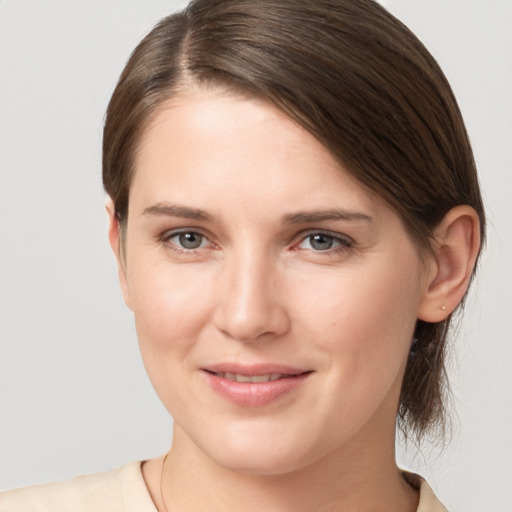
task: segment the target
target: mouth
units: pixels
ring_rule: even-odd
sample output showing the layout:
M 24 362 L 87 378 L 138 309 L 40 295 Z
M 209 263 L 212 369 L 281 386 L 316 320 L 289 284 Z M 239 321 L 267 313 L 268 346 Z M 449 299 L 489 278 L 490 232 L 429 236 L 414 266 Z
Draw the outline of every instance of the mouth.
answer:
M 271 381 L 275 381 L 283 378 L 287 378 L 297 376 L 290 374 L 274 373 L 270 373 L 259 375 L 246 375 L 239 373 L 219 372 L 215 372 L 214 375 L 220 378 L 226 379 L 233 382 L 246 383 L 262 383 Z
M 314 371 L 271 365 L 263 365 L 243 367 L 239 365 L 220 365 L 216 367 L 203 368 L 211 388 L 224 399 L 239 406 L 248 407 L 253 407 L 267 405 L 287 395 L 294 394 Z

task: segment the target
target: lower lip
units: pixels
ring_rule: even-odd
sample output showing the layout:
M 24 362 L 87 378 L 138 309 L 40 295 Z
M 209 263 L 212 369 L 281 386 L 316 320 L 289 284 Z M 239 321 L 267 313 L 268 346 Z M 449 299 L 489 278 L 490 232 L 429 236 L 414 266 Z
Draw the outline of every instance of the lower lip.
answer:
M 305 381 L 311 372 L 304 373 L 296 376 L 282 378 L 274 381 L 250 383 L 232 381 L 209 372 L 205 372 L 212 389 L 231 402 L 239 406 L 254 407 L 266 405 L 290 393 Z

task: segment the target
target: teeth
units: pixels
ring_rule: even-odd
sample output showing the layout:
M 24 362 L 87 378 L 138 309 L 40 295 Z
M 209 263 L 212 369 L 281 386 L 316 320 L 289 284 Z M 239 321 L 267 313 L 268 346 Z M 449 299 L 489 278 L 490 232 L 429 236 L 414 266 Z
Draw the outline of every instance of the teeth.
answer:
M 264 382 L 273 381 L 277 380 L 283 376 L 282 374 L 271 374 L 257 375 L 251 376 L 239 374 L 219 372 L 216 375 L 231 381 L 234 381 L 244 383 L 259 383 Z

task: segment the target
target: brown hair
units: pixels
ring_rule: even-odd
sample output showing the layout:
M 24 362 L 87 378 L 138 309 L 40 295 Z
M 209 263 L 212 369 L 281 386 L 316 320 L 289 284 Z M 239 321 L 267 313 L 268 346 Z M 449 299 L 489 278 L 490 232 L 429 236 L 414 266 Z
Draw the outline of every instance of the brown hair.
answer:
M 456 205 L 468 204 L 478 212 L 483 240 L 485 228 L 484 213 L 473 156 L 461 115 L 449 85 L 438 65 L 421 43 L 405 26 L 373 0 L 193 0 L 185 10 L 164 19 L 145 37 L 132 54 L 120 78 L 109 105 L 104 128 L 103 151 L 103 184 L 114 203 L 119 223 L 124 227 L 127 217 L 130 185 L 138 143 L 142 134 L 161 104 L 189 82 L 222 85 L 269 101 L 305 128 L 324 144 L 352 175 L 386 201 L 401 217 L 410 234 L 423 251 L 431 247 L 433 230 L 447 212 Z M 417 322 L 413 357 L 409 359 L 403 383 L 397 421 L 403 431 L 420 437 L 428 431 L 444 425 L 444 397 L 446 389 L 445 354 L 450 318 L 440 323 Z

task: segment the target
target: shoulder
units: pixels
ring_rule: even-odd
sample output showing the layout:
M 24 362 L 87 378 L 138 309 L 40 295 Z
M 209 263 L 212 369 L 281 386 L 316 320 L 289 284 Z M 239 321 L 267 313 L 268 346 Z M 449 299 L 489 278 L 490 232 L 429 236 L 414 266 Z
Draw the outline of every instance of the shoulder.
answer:
M 448 512 L 444 506 L 437 498 L 432 490 L 428 484 L 425 480 L 421 480 L 420 489 L 420 499 L 418 507 L 417 512 Z
M 402 474 L 407 483 L 419 491 L 419 502 L 417 512 L 448 512 L 444 506 L 437 498 L 428 483 L 419 475 L 402 470 Z
M 98 512 L 157 512 L 147 490 L 142 475 L 140 462 L 133 462 L 112 471 L 77 477 L 65 482 L 37 485 L 0 493 L 0 512 L 70 512 Z

